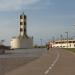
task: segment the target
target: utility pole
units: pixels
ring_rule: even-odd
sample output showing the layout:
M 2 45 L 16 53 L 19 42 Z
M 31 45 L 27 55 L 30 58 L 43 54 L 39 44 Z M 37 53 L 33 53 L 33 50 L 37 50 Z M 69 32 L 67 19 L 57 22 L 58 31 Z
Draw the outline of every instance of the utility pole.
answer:
M 41 47 L 42 45 L 42 39 L 40 39 L 41 43 Z
M 64 32 L 67 34 L 67 49 L 68 47 L 68 32 Z
M 60 37 L 61 41 L 61 48 L 62 46 L 62 37 L 63 37 L 61 33 Z
M 53 45 L 55 41 L 55 37 L 53 35 L 52 40 Z

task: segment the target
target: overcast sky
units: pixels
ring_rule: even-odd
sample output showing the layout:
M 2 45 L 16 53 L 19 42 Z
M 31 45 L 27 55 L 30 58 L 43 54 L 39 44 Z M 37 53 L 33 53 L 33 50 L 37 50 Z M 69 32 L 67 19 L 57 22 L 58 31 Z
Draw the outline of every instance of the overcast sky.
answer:
M 33 36 L 34 38 L 34 42 L 38 44 L 40 44 L 40 39 L 43 39 L 44 44 L 47 40 L 49 40 L 53 38 L 51 37 L 59 38 L 62 33 L 63 37 L 67 37 L 66 36 L 65 32 L 67 31 L 69 32 L 69 36 L 71 37 L 75 36 L 75 25 L 74 27 L 75 23 L 75 0 L 0 0 L 0 40 L 4 39 L 7 42 L 9 39 L 10 41 L 13 36 L 18 36 L 19 34 L 19 15 L 24 11 L 27 16 L 27 32 L 29 36 Z

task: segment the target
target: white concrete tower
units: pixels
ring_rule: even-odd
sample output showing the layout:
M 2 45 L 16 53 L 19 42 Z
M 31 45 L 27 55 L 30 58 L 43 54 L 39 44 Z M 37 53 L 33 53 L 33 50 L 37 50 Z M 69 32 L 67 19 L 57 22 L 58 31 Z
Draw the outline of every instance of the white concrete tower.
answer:
M 28 37 L 27 34 L 27 29 L 26 31 L 27 26 L 26 28 L 27 23 L 26 25 L 26 19 L 27 19 L 25 14 L 23 12 L 20 16 L 20 27 L 19 32 L 20 30 L 20 35 L 16 37 L 12 38 L 11 43 L 11 49 L 16 49 L 16 48 L 20 49 L 29 48 L 33 48 L 33 38 L 32 37 Z
M 27 36 L 26 23 L 26 16 L 23 12 L 20 16 L 20 36 L 23 37 L 27 37 L 25 38 L 29 37 Z

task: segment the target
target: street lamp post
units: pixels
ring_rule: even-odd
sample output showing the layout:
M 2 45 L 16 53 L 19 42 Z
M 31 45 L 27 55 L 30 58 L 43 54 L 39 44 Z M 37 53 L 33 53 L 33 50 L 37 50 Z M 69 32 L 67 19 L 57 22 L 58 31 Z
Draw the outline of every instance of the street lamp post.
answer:
M 68 32 L 64 32 L 67 34 L 67 49 L 68 47 Z

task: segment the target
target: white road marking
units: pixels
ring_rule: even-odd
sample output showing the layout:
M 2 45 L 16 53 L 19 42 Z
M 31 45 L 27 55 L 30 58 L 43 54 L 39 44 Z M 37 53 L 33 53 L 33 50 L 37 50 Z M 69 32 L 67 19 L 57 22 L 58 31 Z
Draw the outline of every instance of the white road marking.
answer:
M 56 59 L 55 59 L 49 68 L 44 72 L 45 74 L 46 75 L 48 74 L 50 70 L 54 67 L 58 60 L 60 56 L 58 51 L 56 51 L 57 55 Z

